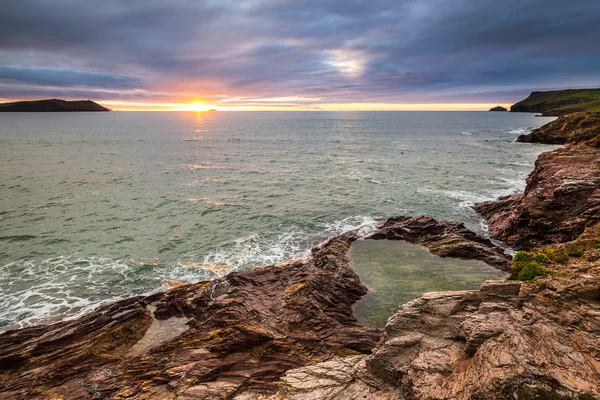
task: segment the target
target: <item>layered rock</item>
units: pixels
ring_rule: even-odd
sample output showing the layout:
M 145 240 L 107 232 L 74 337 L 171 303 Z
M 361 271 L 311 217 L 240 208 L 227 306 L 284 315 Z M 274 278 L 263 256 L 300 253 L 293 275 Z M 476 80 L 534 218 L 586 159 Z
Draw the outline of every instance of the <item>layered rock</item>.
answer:
M 77 320 L 7 332 L 0 336 L 0 399 L 91 399 L 95 398 L 138 399 L 227 399 L 243 395 L 271 394 L 276 391 L 277 380 L 288 369 L 340 356 L 368 353 L 380 337 L 380 331 L 359 325 L 353 315 L 351 305 L 367 292 L 347 263 L 348 242 L 333 240 L 314 250 L 311 260 L 233 273 L 215 281 L 177 287 L 166 292 L 124 300 L 101 308 Z
M 545 244 L 565 242 L 576 238 L 589 226 L 596 224 L 600 219 L 600 149 L 587 146 L 569 146 L 541 154 L 535 164 L 535 169 L 527 179 L 527 185 L 524 193 L 501 198 L 495 201 L 476 204 L 474 208 L 488 219 L 490 235 L 507 243 L 515 249 L 528 249 Z
M 582 144 L 594 147 L 600 147 L 600 113 L 573 113 L 559 118 L 537 129 L 526 135 L 522 135 L 517 138 L 517 142 L 532 143 L 559 144 Z
M 478 236 L 460 223 L 445 221 L 441 221 L 425 216 L 415 218 L 405 217 L 397 217 L 388 219 L 377 231 L 367 238 L 372 239 L 402 240 L 427 247 L 431 253 L 443 257 L 451 257 L 480 260 L 499 269 L 508 270 L 511 264 L 511 258 L 489 240 Z
M 490 281 L 483 284 L 480 291 L 446 292 L 429 293 L 400 307 L 388 321 L 383 338 L 371 355 L 330 361 L 289 371 L 283 379 L 276 400 L 317 400 L 348 399 L 379 400 L 424 399 L 591 399 L 600 398 L 600 281 L 597 276 L 580 275 L 568 278 L 549 278 L 537 283 L 525 283 L 510 281 Z
M 118 399 L 244 399 L 265 397 L 276 392 L 279 379 L 287 370 L 344 356 L 368 354 L 381 336 L 380 330 L 362 326 L 355 319 L 350 306 L 367 292 L 351 268 L 347 256 L 351 243 L 362 237 L 358 231 L 351 231 L 313 249 L 309 258 L 280 265 L 233 273 L 214 281 L 176 287 L 166 292 L 121 301 L 101 308 L 77 320 L 7 332 L 0 336 L 0 399 L 62 398 L 67 399 L 113 398 Z M 424 245 L 438 255 L 480 259 L 505 269 L 509 261 L 503 251 L 459 224 L 422 217 L 416 218 L 401 217 L 387 220 L 370 238 L 403 240 Z

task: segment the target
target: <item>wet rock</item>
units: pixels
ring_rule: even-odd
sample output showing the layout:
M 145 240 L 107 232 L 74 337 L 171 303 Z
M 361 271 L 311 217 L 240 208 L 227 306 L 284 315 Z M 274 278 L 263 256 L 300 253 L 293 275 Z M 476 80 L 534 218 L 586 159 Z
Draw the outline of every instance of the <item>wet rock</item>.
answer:
M 475 204 L 474 208 L 488 220 L 490 235 L 507 243 L 515 249 L 529 249 L 546 244 L 566 242 L 577 238 L 586 228 L 600 222 L 600 149 L 587 146 L 567 146 L 551 152 L 541 154 L 535 164 L 535 169 L 527 179 L 527 185 L 524 193 L 501 198 L 495 201 Z
M 128 299 L 100 308 L 80 319 L 7 332 L 0 336 L 0 399 L 93 399 L 97 398 L 130 399 L 226 399 L 245 394 L 251 397 L 272 395 L 276 390 L 279 377 L 289 369 L 341 356 L 369 353 L 380 337 L 380 331 L 359 325 L 350 308 L 367 291 L 348 265 L 346 254 L 350 245 L 345 241 L 335 239 L 315 249 L 310 259 L 230 274 L 215 281 L 184 285 L 151 296 Z
M 388 219 L 378 230 L 366 239 L 403 240 L 415 244 L 421 245 L 429 249 L 431 253 L 443 257 L 452 257 L 481 260 L 494 267 L 505 270 L 510 269 L 511 258 L 500 248 L 494 245 L 490 240 L 480 237 L 468 229 L 462 224 L 449 221 L 441 221 L 425 216 L 415 218 L 405 217 L 397 217 Z

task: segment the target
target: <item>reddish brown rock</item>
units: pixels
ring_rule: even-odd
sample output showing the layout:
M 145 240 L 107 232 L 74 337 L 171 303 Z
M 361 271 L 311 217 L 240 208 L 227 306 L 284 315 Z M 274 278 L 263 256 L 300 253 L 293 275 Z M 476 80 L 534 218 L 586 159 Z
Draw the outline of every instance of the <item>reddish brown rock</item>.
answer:
M 565 248 L 580 248 L 582 254 L 544 265 L 556 274 L 527 282 L 511 281 L 487 281 L 476 291 L 426 293 L 421 297 L 399 307 L 388 321 L 383 338 L 370 354 L 332 360 L 291 370 L 282 378 L 278 393 L 273 400 L 341 400 L 348 399 L 377 400 L 471 400 L 532 399 L 575 400 L 600 399 L 600 226 L 587 229 L 577 241 L 553 246 L 545 250 L 558 252 Z
M 510 269 L 511 258 L 505 254 L 503 250 L 496 246 L 489 240 L 476 235 L 462 224 L 449 221 L 441 221 L 425 216 L 415 218 L 405 217 L 397 217 L 388 219 L 375 233 L 367 238 L 372 239 L 402 240 L 427 247 L 433 254 L 443 257 L 451 257 L 481 260 L 494 267 L 506 270 Z
M 588 113 L 582 112 L 565 115 L 537 129 L 526 135 L 522 135 L 517 138 L 517 142 L 532 143 L 559 144 L 582 144 L 594 147 L 600 147 L 600 113 Z
M 575 239 L 589 226 L 596 224 L 600 219 L 600 149 L 587 146 L 569 146 L 550 152 L 541 154 L 536 162 L 534 171 L 528 177 L 525 193 L 510 196 L 494 201 L 476 204 L 474 208 L 488 220 L 490 235 L 507 243 L 515 249 L 529 249 L 541 245 L 564 242 Z
M 333 240 L 315 250 L 310 260 L 234 273 L 215 281 L 177 287 L 166 292 L 121 301 L 101 308 L 78 320 L 6 332 L 0 336 L 0 399 L 192 399 L 227 399 L 246 393 L 272 394 L 281 375 L 289 369 L 339 356 L 369 353 L 380 336 L 380 331 L 359 325 L 353 315 L 351 305 L 367 292 L 347 263 L 346 253 L 350 244 L 341 240 Z
M 361 237 L 357 230 L 337 237 L 313 249 L 309 259 L 231 274 L 215 281 L 179 286 L 166 292 L 121 301 L 101 308 L 78 320 L 12 331 L 0 335 L 0 399 L 60 398 L 69 399 L 252 399 L 271 395 L 276 391 L 280 376 L 290 369 L 329 360 L 336 357 L 368 354 L 380 337 L 382 331 L 358 325 L 350 306 L 367 292 L 349 265 L 347 253 L 352 242 Z M 423 244 L 439 255 L 481 259 L 505 268 L 507 260 L 502 251 L 458 224 L 425 217 L 414 218 L 398 217 L 387 221 L 371 238 L 402 240 Z
M 384 336 L 371 355 L 329 361 L 288 371 L 282 379 L 279 392 L 274 398 L 278 400 L 338 400 L 351 399 L 374 400 L 433 400 L 454 399 L 458 400 L 549 399 L 599 399 L 600 393 L 600 279 L 590 276 L 567 278 L 549 278 L 537 283 L 491 281 L 483 284 L 480 291 L 446 292 L 429 293 L 398 308 L 386 325 Z

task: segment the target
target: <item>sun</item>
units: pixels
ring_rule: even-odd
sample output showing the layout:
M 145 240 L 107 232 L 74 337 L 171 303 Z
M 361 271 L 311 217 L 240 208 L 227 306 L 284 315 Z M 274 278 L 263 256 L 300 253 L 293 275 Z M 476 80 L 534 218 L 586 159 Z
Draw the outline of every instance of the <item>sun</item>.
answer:
M 202 112 L 207 110 L 208 108 L 206 104 L 199 102 L 195 102 L 191 104 L 190 103 L 189 110 L 191 111 L 198 112 Z

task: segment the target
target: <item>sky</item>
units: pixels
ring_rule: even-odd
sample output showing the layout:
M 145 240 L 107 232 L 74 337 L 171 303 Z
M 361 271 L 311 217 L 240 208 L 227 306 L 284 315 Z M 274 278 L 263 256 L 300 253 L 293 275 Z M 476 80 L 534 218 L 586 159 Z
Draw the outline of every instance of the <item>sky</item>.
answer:
M 203 0 L 86 1 L 82 0 L 3 0 L 0 6 L 0 101 L 47 98 L 91 99 L 116 110 L 298 110 L 483 110 L 495 105 L 509 105 L 526 97 L 531 91 L 569 88 L 600 87 L 600 0 L 368 0 L 251 0 L 247 1 Z

